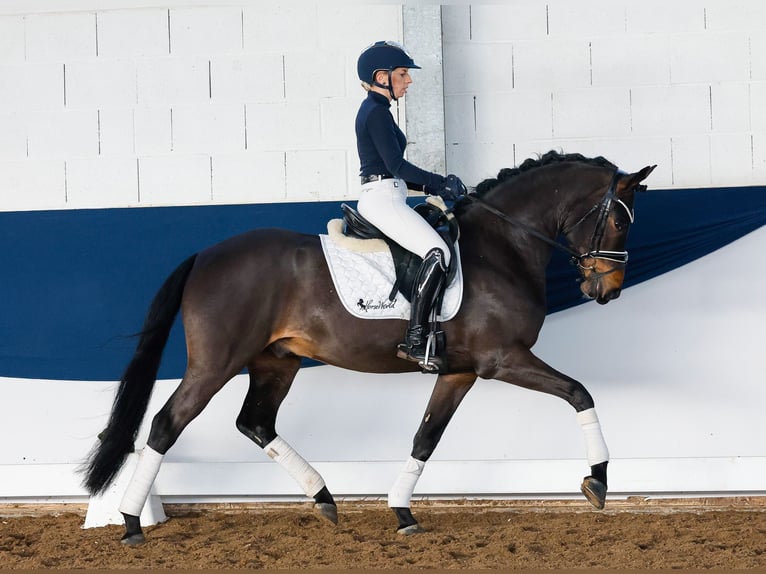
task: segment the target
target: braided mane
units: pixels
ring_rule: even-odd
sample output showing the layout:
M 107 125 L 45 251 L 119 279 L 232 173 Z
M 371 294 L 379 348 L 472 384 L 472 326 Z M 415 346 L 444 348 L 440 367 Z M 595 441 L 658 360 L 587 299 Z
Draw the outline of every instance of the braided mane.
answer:
M 565 162 L 578 162 L 600 167 L 607 167 L 611 169 L 618 169 L 616 166 L 601 156 L 594 158 L 588 158 L 578 153 L 563 154 L 552 150 L 534 159 L 530 158 L 525 160 L 520 166 L 512 168 L 504 168 L 498 173 L 497 177 L 485 179 L 476 186 L 476 195 L 481 196 L 490 190 L 511 178 L 524 172 L 547 165 Z

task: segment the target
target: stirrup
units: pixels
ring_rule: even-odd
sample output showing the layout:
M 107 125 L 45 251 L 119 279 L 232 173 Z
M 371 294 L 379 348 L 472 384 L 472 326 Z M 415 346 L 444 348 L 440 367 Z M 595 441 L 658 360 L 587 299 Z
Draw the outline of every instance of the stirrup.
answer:
M 409 344 L 408 342 L 400 343 L 397 348 L 397 357 L 418 363 L 423 373 L 440 373 L 444 365 L 442 358 L 432 352 L 436 346 L 435 342 L 436 337 L 434 332 L 430 332 L 426 337 L 425 344 Z

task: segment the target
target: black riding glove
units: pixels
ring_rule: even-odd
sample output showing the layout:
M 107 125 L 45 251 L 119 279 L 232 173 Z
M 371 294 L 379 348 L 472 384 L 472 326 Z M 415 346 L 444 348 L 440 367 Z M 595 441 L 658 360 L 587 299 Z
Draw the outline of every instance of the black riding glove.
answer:
M 432 187 L 428 186 L 424 189 L 425 193 L 438 196 L 447 201 L 455 201 L 467 194 L 467 188 L 460 179 L 460 178 L 453 174 L 449 174 L 439 186 Z

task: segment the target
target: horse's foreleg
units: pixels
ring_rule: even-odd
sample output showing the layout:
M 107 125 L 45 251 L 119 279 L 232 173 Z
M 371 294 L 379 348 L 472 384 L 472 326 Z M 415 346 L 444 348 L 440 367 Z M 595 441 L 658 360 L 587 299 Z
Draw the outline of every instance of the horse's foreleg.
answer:
M 523 353 L 517 353 L 506 362 L 513 367 L 494 370 L 487 378 L 493 378 L 556 396 L 565 400 L 575 409 L 577 420 L 583 431 L 585 439 L 587 460 L 591 468 L 591 474 L 583 479 L 581 490 L 591 504 L 598 509 L 604 509 L 607 487 L 607 468 L 609 453 L 604 439 L 591 395 L 580 382 L 552 368 L 526 349 Z
M 395 513 L 399 522 L 397 531 L 402 534 L 413 534 L 421 530 L 410 509 L 410 500 L 426 462 L 434 451 L 446 427 L 463 398 L 476 380 L 476 374 L 451 374 L 438 377 L 423 418 L 414 439 L 411 455 L 388 494 L 388 505 Z
M 306 495 L 313 498 L 315 502 L 315 508 L 325 519 L 337 524 L 337 507 L 320 474 L 287 443 L 283 438 L 278 435 L 275 427 L 278 410 L 286 395 L 300 366 L 300 358 L 292 356 L 278 358 L 269 354 L 261 356 L 249 366 L 250 385 L 241 411 L 237 419 L 237 428 L 265 451 L 268 456 L 280 464 L 299 485 Z

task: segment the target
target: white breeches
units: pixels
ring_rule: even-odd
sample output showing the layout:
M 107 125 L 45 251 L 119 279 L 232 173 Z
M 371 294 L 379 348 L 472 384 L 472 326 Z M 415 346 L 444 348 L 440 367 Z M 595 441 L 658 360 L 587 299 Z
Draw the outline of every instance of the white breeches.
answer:
M 439 248 L 444 254 L 445 265 L 449 265 L 450 257 L 449 248 L 436 231 L 417 213 L 406 204 L 407 192 L 406 183 L 400 179 L 387 179 L 367 183 L 362 186 L 357 207 L 360 214 L 388 236 L 404 248 L 423 258 L 433 249 Z

